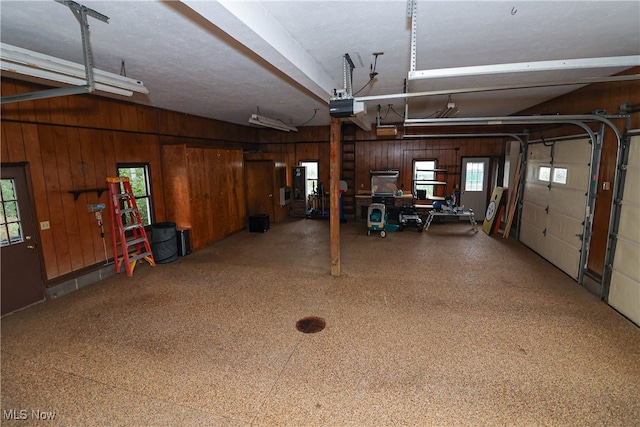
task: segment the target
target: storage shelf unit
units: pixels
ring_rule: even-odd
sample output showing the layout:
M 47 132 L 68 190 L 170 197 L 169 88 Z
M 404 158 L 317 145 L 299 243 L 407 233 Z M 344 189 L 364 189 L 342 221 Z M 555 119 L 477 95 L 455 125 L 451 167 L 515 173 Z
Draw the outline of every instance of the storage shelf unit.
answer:
M 422 201 L 444 201 L 447 183 L 448 169 L 435 168 L 433 169 L 417 169 L 415 172 L 432 173 L 435 179 L 427 180 L 413 180 L 413 187 L 416 198 L 419 202 Z M 429 185 L 434 186 L 434 195 L 430 196 L 424 195 L 424 197 L 420 197 L 416 185 Z

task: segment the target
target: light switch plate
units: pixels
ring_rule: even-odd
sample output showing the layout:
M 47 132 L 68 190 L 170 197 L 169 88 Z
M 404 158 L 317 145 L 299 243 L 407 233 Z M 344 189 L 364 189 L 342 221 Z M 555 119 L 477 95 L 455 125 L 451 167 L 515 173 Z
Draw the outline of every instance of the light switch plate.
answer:
M 50 222 L 48 221 L 41 221 L 40 224 L 41 230 L 45 230 L 50 229 Z

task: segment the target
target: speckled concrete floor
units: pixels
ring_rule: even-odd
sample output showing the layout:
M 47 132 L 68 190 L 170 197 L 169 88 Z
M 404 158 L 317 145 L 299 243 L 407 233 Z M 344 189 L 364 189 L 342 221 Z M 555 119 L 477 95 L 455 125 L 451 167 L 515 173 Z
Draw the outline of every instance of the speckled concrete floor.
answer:
M 328 426 L 435 426 L 640 425 L 640 330 L 562 273 L 516 242 L 469 231 L 469 223 L 435 224 L 424 234 L 414 231 L 367 237 L 363 223 L 342 224 L 342 276 L 330 277 L 328 220 L 294 220 L 273 226 L 266 234 L 243 232 L 171 264 L 138 267 L 132 279 L 122 274 L 63 297 L 2 318 L 2 425 L 39 425 L 37 417 L 56 416 L 45 425 Z M 296 321 L 311 314 L 325 319 L 328 327 L 314 335 L 296 331 Z

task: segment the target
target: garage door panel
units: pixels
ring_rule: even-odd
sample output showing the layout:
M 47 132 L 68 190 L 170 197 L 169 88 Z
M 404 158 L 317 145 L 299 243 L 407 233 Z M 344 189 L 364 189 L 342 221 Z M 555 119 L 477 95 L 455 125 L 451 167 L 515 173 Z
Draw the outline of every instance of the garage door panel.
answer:
M 580 140 L 572 140 L 565 143 L 556 143 L 554 149 L 553 155 L 554 159 L 554 163 L 561 163 L 563 162 L 581 164 L 586 164 L 590 163 L 591 157 L 591 145 L 589 139 L 584 139 Z
M 548 203 L 548 198 L 549 190 L 546 185 L 535 184 L 531 183 L 527 183 L 524 190 L 526 199 L 528 202 L 540 205 L 546 206 Z
M 618 232 L 615 243 L 615 250 L 607 300 L 609 304 L 640 326 L 640 190 L 638 186 L 640 179 L 640 136 L 636 136 L 631 139 L 622 199 L 619 214 Z
M 634 169 L 630 168 L 627 170 L 626 181 L 630 185 L 626 185 L 623 197 L 623 200 L 627 203 L 637 204 L 640 205 L 640 169 Z
M 546 253 L 544 241 L 545 238 L 543 233 L 543 229 L 538 228 L 530 224 L 526 225 L 524 223 L 521 227 L 520 237 L 522 242 L 527 246 L 545 258 Z
M 582 222 L 584 218 L 585 214 L 587 200 L 583 192 L 579 192 L 571 190 L 555 190 L 557 191 L 552 191 L 549 197 L 549 202 L 550 210 L 576 219 Z
M 527 158 L 529 162 L 542 162 L 551 163 L 551 147 L 547 146 L 543 144 L 536 144 L 528 146 L 528 153 Z
M 548 162 L 544 163 L 529 162 L 526 172 L 525 177 L 525 182 L 528 184 L 534 184 L 541 185 L 546 187 L 549 184 L 538 180 L 538 172 L 540 167 L 545 167 L 550 168 L 552 164 Z
M 582 244 L 582 242 L 579 236 L 583 233 L 583 224 L 565 216 L 554 214 L 550 214 L 547 226 L 547 234 L 561 240 L 575 250 L 580 251 Z
M 622 204 L 620 222 L 618 235 L 629 240 L 636 242 L 640 242 L 640 206 L 631 205 L 624 203 Z
M 588 165 L 579 165 L 575 164 L 554 162 L 554 168 L 564 168 L 568 170 L 566 184 L 552 183 L 552 187 L 559 189 L 567 188 L 568 189 L 579 190 L 584 193 L 588 189 L 585 186 L 586 181 L 588 184 L 590 177 L 590 170 Z
M 563 239 L 559 239 L 552 235 L 547 235 L 546 248 L 547 255 L 545 257 L 551 262 L 574 279 L 577 279 L 580 261 L 580 252 L 568 244 Z
M 587 206 L 587 195 L 590 183 L 590 165 L 592 149 L 589 139 L 579 138 L 574 140 L 556 141 L 552 147 L 539 144 L 528 146 L 528 153 L 525 188 L 524 194 L 520 240 L 576 280 L 579 276 L 582 248 L 583 243 L 580 237 L 584 232 L 584 224 Z M 566 183 L 553 182 L 555 171 L 560 168 L 566 169 Z M 547 176 L 549 181 L 539 180 L 541 167 L 549 168 Z
M 619 239 L 617 243 L 616 248 L 616 254 L 613 266 L 614 270 L 633 280 L 640 282 L 640 246 L 631 242 Z
M 522 222 L 530 224 L 540 229 L 541 230 L 545 228 L 546 224 L 546 218 L 547 214 L 544 207 L 528 203 L 523 204 L 522 217 Z
M 640 287 L 637 282 L 617 272 L 615 270 L 612 274 L 608 303 L 637 324 L 640 324 Z

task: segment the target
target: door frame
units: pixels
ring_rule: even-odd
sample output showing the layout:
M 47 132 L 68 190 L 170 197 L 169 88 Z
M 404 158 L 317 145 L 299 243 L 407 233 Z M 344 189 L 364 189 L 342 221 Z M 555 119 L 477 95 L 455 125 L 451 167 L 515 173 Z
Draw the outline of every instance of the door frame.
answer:
M 40 284 L 40 288 L 42 292 L 42 299 L 24 307 L 19 308 L 13 311 L 21 310 L 32 305 L 45 301 L 47 299 L 46 286 L 47 281 L 46 272 L 44 268 L 44 258 L 42 250 L 40 228 L 37 219 L 37 213 L 30 171 L 30 166 L 28 162 L 0 162 L 0 169 L 10 168 L 15 168 L 20 169 L 25 181 L 25 185 L 27 192 L 26 201 L 31 212 L 31 219 L 33 230 L 33 234 L 35 238 L 35 250 L 37 255 Z
M 484 181 L 483 185 L 485 188 L 483 189 L 484 195 L 484 206 L 482 215 L 480 216 L 475 212 L 476 218 L 480 218 L 484 220 L 486 212 L 486 209 L 491 193 L 490 189 L 492 173 L 491 166 L 492 162 L 490 156 L 465 156 L 460 159 L 460 187 L 459 204 L 463 207 L 463 198 L 465 182 L 466 173 L 465 164 L 466 161 L 482 160 L 484 162 L 486 158 L 486 168 L 484 171 Z M 465 206 L 465 208 L 471 208 L 466 206 Z

